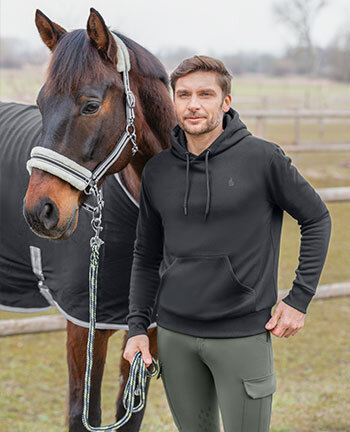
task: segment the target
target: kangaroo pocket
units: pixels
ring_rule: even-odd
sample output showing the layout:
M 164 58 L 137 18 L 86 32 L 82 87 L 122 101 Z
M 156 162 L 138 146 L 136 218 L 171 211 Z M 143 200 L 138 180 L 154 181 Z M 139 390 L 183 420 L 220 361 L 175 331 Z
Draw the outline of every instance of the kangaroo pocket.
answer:
M 223 318 L 232 318 L 247 314 L 255 311 L 255 290 L 239 281 L 232 267 L 230 260 L 226 254 L 221 256 L 198 256 L 176 257 L 161 278 L 159 300 L 159 307 L 165 311 L 188 318 L 202 320 L 213 320 Z

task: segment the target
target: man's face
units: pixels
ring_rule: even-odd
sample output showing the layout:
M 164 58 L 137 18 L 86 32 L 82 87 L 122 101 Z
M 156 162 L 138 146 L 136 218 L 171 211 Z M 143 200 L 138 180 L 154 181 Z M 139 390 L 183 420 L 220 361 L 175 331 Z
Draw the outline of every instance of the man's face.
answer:
M 207 133 L 213 130 L 221 124 L 224 113 L 229 110 L 232 96 L 228 95 L 223 99 L 223 94 L 217 80 L 217 74 L 214 72 L 205 72 L 199 71 L 190 73 L 178 79 L 175 84 L 174 101 L 177 118 L 180 127 L 189 134 L 196 135 Z

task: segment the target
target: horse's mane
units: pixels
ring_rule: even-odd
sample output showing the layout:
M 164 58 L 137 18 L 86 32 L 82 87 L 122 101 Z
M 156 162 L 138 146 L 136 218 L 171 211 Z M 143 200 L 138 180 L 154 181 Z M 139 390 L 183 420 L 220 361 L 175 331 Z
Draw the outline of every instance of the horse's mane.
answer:
M 140 74 L 146 77 L 157 78 L 161 80 L 165 85 L 168 89 L 169 84 L 169 80 L 168 75 L 161 62 L 150 52 L 145 48 L 121 33 L 113 31 L 118 37 L 120 37 L 128 48 L 134 52 L 139 69 Z
M 54 50 L 48 70 L 45 88 L 47 92 L 73 92 L 79 87 L 79 83 L 83 79 L 102 80 L 106 73 L 106 66 L 113 71 L 113 66 L 103 61 L 97 50 L 92 46 L 85 30 L 79 29 L 63 35 L 60 41 Z M 166 72 L 162 64 L 153 54 L 133 40 L 118 32 L 113 32 L 121 38 L 128 48 L 134 52 L 137 64 L 139 74 L 145 77 L 160 79 L 168 89 L 169 80 Z

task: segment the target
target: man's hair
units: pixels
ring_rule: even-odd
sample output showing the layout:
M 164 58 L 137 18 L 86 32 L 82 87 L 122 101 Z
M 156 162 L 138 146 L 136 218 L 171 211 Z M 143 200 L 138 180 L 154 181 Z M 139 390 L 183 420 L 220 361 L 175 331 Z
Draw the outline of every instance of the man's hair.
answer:
M 199 71 L 208 72 L 216 72 L 219 86 L 222 90 L 224 97 L 231 92 L 231 86 L 232 74 L 228 71 L 223 62 L 219 60 L 212 57 L 200 55 L 198 56 L 194 56 L 183 60 L 171 74 L 170 77 L 170 83 L 173 91 L 175 94 L 175 86 L 176 82 L 179 78 L 184 76 L 190 73 Z

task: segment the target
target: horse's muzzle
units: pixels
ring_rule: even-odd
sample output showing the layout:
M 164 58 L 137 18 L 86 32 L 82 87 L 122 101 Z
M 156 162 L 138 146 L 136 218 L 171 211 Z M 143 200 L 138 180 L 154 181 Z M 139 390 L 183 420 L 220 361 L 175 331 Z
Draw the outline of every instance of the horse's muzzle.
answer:
M 33 211 L 29 211 L 26 206 L 25 197 L 23 203 L 23 215 L 31 230 L 37 235 L 41 237 L 59 240 L 67 239 L 72 233 L 76 224 L 77 208 L 73 213 L 70 219 L 60 226 L 59 227 L 60 215 L 59 210 L 56 204 L 49 198 L 47 197 L 40 200 L 40 201 L 33 209 Z

